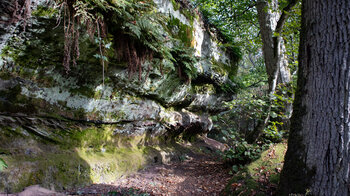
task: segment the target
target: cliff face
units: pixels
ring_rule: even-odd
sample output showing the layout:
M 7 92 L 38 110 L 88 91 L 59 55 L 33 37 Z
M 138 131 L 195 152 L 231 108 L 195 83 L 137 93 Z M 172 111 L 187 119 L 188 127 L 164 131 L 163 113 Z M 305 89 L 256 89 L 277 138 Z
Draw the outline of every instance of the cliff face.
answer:
M 60 190 L 91 183 L 105 183 L 136 170 L 149 163 L 169 161 L 173 154 L 173 145 L 176 138 L 190 139 L 197 134 L 208 133 L 212 125 L 209 114 L 224 110 L 221 102 L 230 98 L 236 87 L 228 77 L 234 74 L 235 64 L 228 49 L 216 39 L 214 35 L 207 30 L 198 16 L 193 16 L 194 11 L 190 12 L 175 1 L 167 0 L 154 0 L 154 7 L 166 20 L 167 27 L 158 25 L 160 31 L 172 53 L 172 61 L 155 57 L 141 64 L 143 71 L 132 75 L 125 62 L 116 58 L 118 51 L 106 47 L 106 55 L 110 59 L 105 62 L 104 77 L 102 75 L 101 56 L 96 42 L 90 38 L 82 28 L 79 42 L 80 58 L 67 74 L 62 64 L 64 43 L 63 24 L 57 25 L 57 11 L 46 4 L 47 1 L 37 1 L 33 8 L 32 17 L 26 20 L 25 31 L 22 23 L 0 23 L 1 56 L 0 61 L 0 162 L 7 162 L 8 168 L 0 172 L 0 192 L 11 192 L 20 190 L 24 187 L 33 184 L 41 184 L 46 187 Z M 5 10 L 14 0 L 0 2 L 3 15 L 2 20 L 6 21 L 10 16 Z M 193 56 L 196 60 L 191 62 L 182 52 L 188 48 L 193 48 Z M 191 76 L 184 77 L 179 74 L 180 64 L 190 71 Z M 114 34 L 110 39 L 117 40 Z M 165 67 L 170 63 L 170 68 Z M 113 45 L 119 44 L 115 41 Z

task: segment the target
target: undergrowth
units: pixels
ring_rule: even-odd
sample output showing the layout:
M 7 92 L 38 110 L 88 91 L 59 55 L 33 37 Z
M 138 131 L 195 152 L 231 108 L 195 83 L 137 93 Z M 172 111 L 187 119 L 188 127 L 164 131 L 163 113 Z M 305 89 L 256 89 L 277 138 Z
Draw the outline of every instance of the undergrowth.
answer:
M 262 153 L 260 158 L 249 164 L 239 169 L 239 171 L 235 173 L 230 181 L 225 188 L 223 195 L 240 195 L 244 196 L 257 195 L 274 195 L 276 192 L 277 186 L 279 182 L 280 173 L 283 166 L 283 161 L 287 146 L 286 142 L 272 145 L 267 150 Z

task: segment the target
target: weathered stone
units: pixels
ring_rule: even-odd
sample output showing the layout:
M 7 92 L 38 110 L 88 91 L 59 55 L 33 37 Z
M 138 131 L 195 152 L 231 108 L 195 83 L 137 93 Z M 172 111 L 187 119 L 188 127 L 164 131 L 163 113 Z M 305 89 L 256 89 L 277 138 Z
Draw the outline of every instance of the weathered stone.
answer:
M 219 92 L 223 85 L 234 86 L 227 73 L 219 73 L 213 67 L 212 60 L 230 66 L 229 55 L 221 48 L 213 35 L 204 26 L 199 17 L 188 18 L 181 9 L 175 10 L 172 0 L 155 0 L 160 12 L 178 19 L 182 25 L 193 31 L 189 45 L 195 49 L 195 55 L 203 60 L 194 65 L 197 69 L 197 76 L 188 82 L 180 78 L 174 70 L 162 73 L 153 65 L 149 73 L 143 72 L 141 81 L 134 76 L 130 77 L 125 66 L 111 60 L 105 70 L 105 83 L 103 87 L 100 61 L 92 56 L 98 52 L 97 47 L 85 36 L 81 36 L 81 56 L 77 67 L 71 67 L 71 71 L 67 76 L 62 66 L 64 39 L 62 24 L 56 28 L 56 20 L 45 17 L 36 16 L 27 21 L 28 25 L 25 32 L 18 31 L 20 23 L 7 26 L 0 22 L 0 95 L 0 157 L 8 162 L 9 168 L 0 174 L 0 192 L 5 191 L 14 192 L 33 184 L 41 184 L 45 187 L 61 190 L 91 183 L 101 183 L 112 182 L 115 178 L 133 172 L 156 159 L 163 162 L 170 161 L 176 153 L 172 150 L 165 150 L 160 147 L 171 148 L 168 142 L 180 135 L 185 139 L 189 139 L 198 134 L 205 134 L 213 127 L 209 114 L 223 110 L 221 103 L 232 98 L 232 92 Z M 8 20 L 8 12 L 1 12 L 11 0 L 0 1 L 0 12 L 3 20 Z M 147 70 L 149 61 L 144 63 L 143 70 Z M 168 43 L 170 48 L 177 43 Z M 8 152 L 3 156 L 2 151 Z M 148 73 L 148 80 L 144 79 Z M 163 32 L 167 35 L 172 33 Z

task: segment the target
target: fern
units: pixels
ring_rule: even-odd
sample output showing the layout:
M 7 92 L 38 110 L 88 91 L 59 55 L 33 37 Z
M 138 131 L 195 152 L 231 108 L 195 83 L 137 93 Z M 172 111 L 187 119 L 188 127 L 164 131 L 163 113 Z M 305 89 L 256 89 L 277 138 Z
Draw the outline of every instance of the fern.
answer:
M 195 66 L 197 62 L 197 60 L 194 55 L 194 49 L 189 47 L 184 46 L 181 42 L 181 44 L 176 45 L 172 48 L 171 53 L 175 60 L 177 61 L 173 61 L 177 68 L 179 73 L 180 77 L 184 77 L 181 75 L 185 75 L 185 80 L 186 78 L 189 83 L 189 81 L 197 76 L 197 70 Z
M 129 28 L 131 35 L 137 36 L 135 37 L 139 39 L 141 38 L 141 33 L 142 35 L 140 27 L 131 23 L 127 23 L 127 24 L 124 25 Z
M 108 35 L 113 35 L 113 46 L 118 55 L 118 60 L 128 62 L 129 76 L 138 71 L 140 80 L 141 80 L 142 65 L 146 59 L 151 61 L 154 55 L 158 59 L 155 63 L 163 74 L 163 69 L 179 72 L 180 79 L 182 76 L 189 81 L 196 76 L 197 71 L 194 65 L 198 61 L 194 56 L 194 50 L 181 44 L 176 44 L 171 48 L 166 42 L 178 42 L 169 35 L 164 35 L 165 31 L 161 31 L 166 25 L 167 17 L 163 14 L 155 12 L 154 3 L 150 0 L 93 0 L 89 1 L 83 0 L 56 0 L 56 2 L 66 7 L 62 10 L 68 11 L 68 24 L 65 28 L 74 28 L 70 31 L 66 30 L 66 32 L 77 32 L 71 35 L 65 34 L 68 43 L 64 54 L 68 56 L 64 62 L 64 66 L 69 70 L 70 56 L 72 52 L 69 48 L 72 40 L 78 40 L 77 37 L 70 39 L 68 37 L 79 35 L 78 31 L 81 27 L 85 27 L 91 38 L 97 36 L 99 40 L 98 45 L 100 53 L 95 55 L 96 58 L 100 59 L 104 68 L 104 63 L 107 59 L 107 55 L 105 55 L 107 39 Z M 79 23 L 80 27 L 74 27 L 74 23 Z M 72 54 L 74 63 L 77 55 Z
M 0 158 L 0 172 L 7 168 L 8 166 L 3 159 Z

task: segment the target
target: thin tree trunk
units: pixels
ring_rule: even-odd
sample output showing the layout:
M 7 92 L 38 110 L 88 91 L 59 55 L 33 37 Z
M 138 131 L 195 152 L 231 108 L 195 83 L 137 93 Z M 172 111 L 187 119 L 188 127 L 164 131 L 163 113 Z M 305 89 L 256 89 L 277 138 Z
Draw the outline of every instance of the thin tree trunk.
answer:
M 350 2 L 346 0 L 304 0 L 302 8 L 302 28 L 300 44 L 298 79 L 298 87 L 294 104 L 288 148 L 285 159 L 285 164 L 281 176 L 279 195 L 285 195 L 310 192 L 308 193 L 321 196 L 325 195 L 344 196 L 348 195 L 349 162 L 350 108 L 350 19 Z
M 272 97 L 275 92 L 278 80 L 278 75 L 281 67 L 287 67 L 289 64 L 283 65 L 283 63 L 287 63 L 287 61 L 283 61 L 284 54 L 282 48 L 285 47 L 280 45 L 283 44 L 282 38 L 279 36 L 274 36 L 274 32 L 276 29 L 277 25 L 280 15 L 278 12 L 274 12 L 278 7 L 278 0 L 273 0 L 269 3 L 268 1 L 264 0 L 259 0 L 256 5 L 257 9 L 261 35 L 263 46 L 263 54 L 265 62 L 266 70 L 268 77 L 268 86 L 269 84 L 268 94 L 269 98 L 268 103 L 268 107 L 265 112 L 265 114 L 259 121 L 257 125 L 251 133 L 246 138 L 249 143 L 255 142 L 262 134 L 264 129 L 267 125 L 269 121 L 270 117 L 272 101 Z
M 276 57 L 281 56 L 277 52 L 276 48 L 277 42 L 281 40 L 277 39 L 274 40 L 273 33 L 276 27 L 277 21 L 279 16 L 275 13 L 274 15 L 270 9 L 276 9 L 277 0 L 273 0 L 270 4 L 265 0 L 259 0 L 256 5 L 257 10 L 258 14 L 258 21 L 259 21 L 261 37 L 263 45 L 263 53 L 267 74 L 268 76 L 269 92 L 274 91 L 277 80 L 277 76 L 278 76 L 276 72 L 278 72 L 277 61 Z
M 285 22 L 288 17 L 288 13 L 296 4 L 299 0 L 290 0 L 288 5 L 285 7 L 281 13 L 278 10 L 278 0 L 258 0 L 256 4 L 260 29 L 261 36 L 263 45 L 263 54 L 265 62 L 266 69 L 268 77 L 268 86 L 269 84 L 268 94 L 269 98 L 268 103 L 268 107 L 265 112 L 265 114 L 251 133 L 247 137 L 247 141 L 251 143 L 255 142 L 262 134 L 264 129 L 268 124 L 270 117 L 272 101 L 272 98 L 276 90 L 277 84 L 278 84 L 279 74 L 281 74 L 280 79 L 281 82 L 290 82 L 290 75 L 288 67 L 288 61 L 286 60 L 285 47 L 284 43 L 280 34 L 281 34 L 283 27 Z M 291 112 L 291 108 L 290 106 L 286 108 Z

